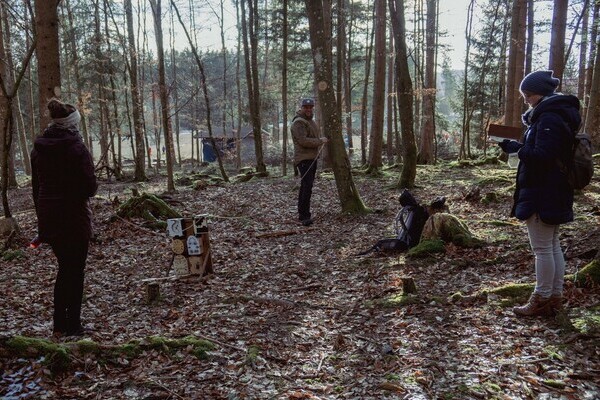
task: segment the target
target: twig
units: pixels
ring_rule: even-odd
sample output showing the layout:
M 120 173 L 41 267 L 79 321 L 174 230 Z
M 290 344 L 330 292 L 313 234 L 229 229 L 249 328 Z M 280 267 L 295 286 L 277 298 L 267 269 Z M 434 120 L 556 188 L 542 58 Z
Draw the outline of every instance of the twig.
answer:
M 322 354 L 321 359 L 320 357 L 320 361 L 317 368 L 317 372 L 320 372 L 320 370 L 324 361 L 327 356 L 326 354 Z
M 304 233 L 304 232 L 313 230 L 316 228 L 307 228 L 303 229 L 299 229 L 283 231 L 279 231 L 260 234 L 259 234 L 254 237 L 259 238 L 281 237 L 291 235 Z
M 174 396 L 180 399 L 185 399 L 185 398 L 174 392 L 167 387 L 161 383 L 155 380 L 150 378 L 148 381 L 162 388 L 162 389 L 166 391 L 173 396 Z

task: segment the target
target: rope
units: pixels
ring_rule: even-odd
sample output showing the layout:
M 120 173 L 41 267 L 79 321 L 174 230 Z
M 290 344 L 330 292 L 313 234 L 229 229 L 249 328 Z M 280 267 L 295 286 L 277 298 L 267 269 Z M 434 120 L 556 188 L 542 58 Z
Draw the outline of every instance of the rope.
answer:
M 310 170 L 312 167 L 317 161 L 324 147 L 325 142 L 324 144 L 323 142 L 320 146 L 319 144 L 319 149 L 317 154 L 315 158 L 312 162 L 307 170 L 300 178 L 301 182 L 302 180 Z

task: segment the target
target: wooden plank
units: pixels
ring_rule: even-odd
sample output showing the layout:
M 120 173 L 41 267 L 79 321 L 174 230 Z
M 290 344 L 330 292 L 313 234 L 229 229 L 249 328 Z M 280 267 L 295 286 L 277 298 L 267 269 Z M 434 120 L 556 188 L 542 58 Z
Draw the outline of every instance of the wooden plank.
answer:
M 523 129 L 521 127 L 517 127 L 495 124 L 489 124 L 488 129 L 488 140 L 495 142 L 500 142 L 505 139 L 514 140 L 520 141 L 522 137 L 523 133 Z

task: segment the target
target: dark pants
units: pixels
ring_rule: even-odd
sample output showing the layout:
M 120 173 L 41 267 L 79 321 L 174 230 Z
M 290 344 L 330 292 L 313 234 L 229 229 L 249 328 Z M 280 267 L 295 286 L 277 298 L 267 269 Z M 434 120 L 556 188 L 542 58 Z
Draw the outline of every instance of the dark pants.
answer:
M 84 272 L 89 244 L 89 240 L 73 240 L 56 242 L 51 244 L 52 249 L 58 261 L 59 267 L 54 289 L 54 332 L 66 333 L 68 334 L 78 331 L 81 325 L 81 321 L 80 317 L 84 283 Z
M 310 205 L 313 185 L 317 168 L 317 164 L 316 160 L 303 160 L 298 163 L 297 166 L 298 171 L 301 177 L 300 189 L 298 199 L 298 206 L 299 220 L 303 221 L 311 218 Z

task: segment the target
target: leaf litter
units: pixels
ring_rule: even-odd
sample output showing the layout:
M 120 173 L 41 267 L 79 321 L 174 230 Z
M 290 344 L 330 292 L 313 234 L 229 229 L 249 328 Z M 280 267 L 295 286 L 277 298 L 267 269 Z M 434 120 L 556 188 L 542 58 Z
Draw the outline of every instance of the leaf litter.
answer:
M 157 336 L 169 340 L 193 336 L 211 341 L 216 346 L 203 357 L 195 357 L 191 347 L 147 349 L 134 356 L 115 356 L 108 352 L 74 357 L 70 367 L 62 371 L 49 370 L 42 359 L 12 356 L 5 347 L 0 347 L 1 395 L 3 399 L 47 398 L 182 399 L 335 399 L 339 398 L 382 399 L 472 399 L 592 399 L 600 396 L 600 348 L 598 339 L 574 335 L 552 319 L 520 319 L 494 301 L 452 302 L 447 300 L 456 291 L 470 296 L 482 290 L 534 279 L 533 263 L 524 226 L 509 218 L 511 182 L 483 178 L 507 173 L 503 166 L 483 166 L 476 169 L 418 167 L 423 186 L 410 191 L 423 203 L 445 195 L 451 212 L 466 222 L 473 234 L 487 242 L 483 248 L 466 249 L 447 244 L 445 253 L 421 259 L 406 258 L 404 254 L 354 256 L 381 238 L 393 236 L 392 225 L 399 206 L 393 178 L 355 176 L 364 203 L 376 212 L 362 216 L 340 215 L 335 181 L 317 178 L 311 202 L 316 224 L 306 229 L 296 221 L 297 181 L 293 178 L 274 177 L 207 188 L 198 192 L 181 186 L 176 194 L 170 195 L 171 205 L 186 216 L 208 214 L 215 275 L 205 280 L 160 280 L 160 300 L 146 305 L 143 279 L 165 276 L 169 272 L 170 242 L 166 233 L 142 228 L 143 221 L 111 219 L 117 202 L 126 199 L 133 184 L 102 182 L 98 196 L 92 200 L 98 241 L 91 246 L 87 266 L 82 319 L 92 330 L 89 339 L 108 349 Z M 0 291 L 4 294 L 0 309 L 1 338 L 19 336 L 48 339 L 51 331 L 52 291 L 57 265 L 47 244 L 36 250 L 26 250 L 21 258 L 0 265 Z M 561 231 L 563 243 L 569 247 L 568 273 L 572 273 L 590 261 L 576 257 L 594 241 L 577 239 L 598 229 L 599 183 L 595 181 L 592 188 L 577 196 L 576 215 L 587 215 Z M 13 211 L 22 231 L 22 248 L 35 233 L 35 216 L 28 186 L 10 192 Z M 588 309 L 599 306 L 599 288 L 576 288 L 570 285 L 565 295 L 571 308 Z M 402 278 L 413 277 L 418 291 L 409 303 L 392 303 L 385 300 L 402 294 Z M 496 192 L 498 202 L 486 203 L 464 198 L 476 181 L 482 193 Z M 144 189 L 160 196 L 166 182 L 155 176 Z

